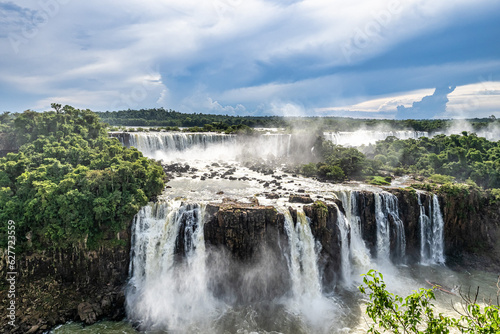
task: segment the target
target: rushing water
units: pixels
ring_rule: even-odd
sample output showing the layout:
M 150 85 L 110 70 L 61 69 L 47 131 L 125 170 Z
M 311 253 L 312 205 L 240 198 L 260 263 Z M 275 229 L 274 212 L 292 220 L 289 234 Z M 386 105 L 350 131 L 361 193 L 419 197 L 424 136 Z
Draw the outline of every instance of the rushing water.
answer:
M 421 194 L 418 194 L 418 202 L 420 209 L 419 225 L 420 223 L 421 261 L 422 264 L 445 264 L 444 249 L 444 223 L 440 208 L 438 196 L 434 195 L 432 196 L 432 200 L 429 202 L 427 211 L 421 199 Z
M 290 156 L 298 145 L 289 134 L 270 133 L 244 144 L 233 136 L 214 134 L 134 133 L 129 140 L 130 145 L 138 147 L 145 155 L 169 162 L 189 163 L 189 173 L 177 173 L 157 203 L 144 206 L 133 220 L 130 277 L 126 292 L 128 321 L 147 333 L 274 333 L 301 334 L 324 333 L 365 333 L 367 328 L 362 309 L 363 299 L 356 289 L 362 280 L 359 275 L 373 268 L 381 270 L 388 285 L 393 292 L 404 295 L 419 287 L 427 287 L 426 278 L 450 286 L 460 285 L 464 287 L 479 284 L 486 293 L 493 293 L 494 279 L 490 274 L 449 271 L 444 265 L 443 221 L 437 196 L 433 196 L 425 207 L 419 194 L 420 218 L 421 264 L 399 265 L 405 263 L 406 243 L 403 217 L 399 214 L 397 197 L 378 188 L 359 184 L 341 185 L 327 184 L 293 175 L 279 167 L 271 174 L 263 174 L 244 166 L 241 157 L 256 156 L 264 160 Z M 280 245 L 291 282 L 290 291 L 283 296 L 261 302 L 237 303 L 230 298 L 220 298 L 213 290 L 213 280 L 232 265 L 219 253 L 219 261 L 211 262 L 207 260 L 215 252 L 205 247 L 204 225 L 206 203 L 220 202 L 226 197 L 235 198 L 242 202 L 257 200 L 263 205 L 273 205 L 284 217 L 283 227 L 288 241 L 288 247 Z M 313 236 L 310 222 L 301 205 L 288 203 L 287 196 L 299 190 L 309 194 L 313 200 L 320 200 L 335 207 L 337 215 L 336 226 L 339 232 L 341 279 L 335 290 L 327 295 L 321 290 L 322 275 L 319 264 L 320 244 Z M 360 212 L 363 208 L 357 199 L 361 191 L 373 192 L 375 201 L 376 233 L 376 254 L 372 257 L 363 237 Z M 51 332 L 55 334 L 70 333 L 136 333 L 128 322 L 116 323 L 103 322 L 84 328 L 77 324 L 68 324 Z M 252 267 L 248 277 L 254 280 L 268 276 L 268 272 L 275 270 L 269 263 L 261 262 Z M 438 294 L 438 303 L 446 313 L 453 312 L 446 305 L 451 297 Z M 296 221 L 292 217 L 289 207 L 296 211 Z M 338 135 L 336 140 L 339 144 L 343 135 Z M 399 136 L 413 136 L 402 132 Z

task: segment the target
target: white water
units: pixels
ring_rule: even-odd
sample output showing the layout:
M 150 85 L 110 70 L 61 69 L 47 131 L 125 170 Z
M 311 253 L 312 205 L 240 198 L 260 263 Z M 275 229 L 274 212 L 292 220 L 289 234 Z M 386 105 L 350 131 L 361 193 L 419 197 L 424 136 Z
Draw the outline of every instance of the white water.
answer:
M 319 247 L 312 234 L 310 224 L 301 207 L 297 206 L 297 224 L 293 223 L 290 213 L 284 207 L 289 194 L 301 189 L 310 194 L 314 200 L 322 200 L 331 205 L 337 205 L 332 198 L 332 191 L 342 200 L 345 216 L 337 206 L 337 222 L 340 242 L 341 286 L 350 291 L 359 281 L 358 275 L 372 268 L 384 268 L 384 273 L 390 270 L 389 277 L 397 271 L 391 264 L 391 258 L 404 259 L 406 249 L 403 223 L 399 215 L 396 197 L 377 188 L 351 185 L 345 186 L 320 183 L 315 180 L 287 175 L 280 169 L 273 175 L 263 175 L 243 167 L 237 161 L 236 156 L 245 152 L 252 152 L 264 156 L 289 155 L 292 148 L 292 135 L 272 134 L 262 136 L 244 145 L 232 139 L 226 141 L 215 139 L 184 146 L 158 147 L 153 139 L 150 148 L 144 148 L 146 155 L 171 161 L 188 160 L 198 171 L 178 176 L 168 184 L 173 187 L 166 190 L 162 197 L 169 200 L 169 204 L 154 204 L 143 208 L 134 222 L 130 284 L 127 294 L 128 318 L 149 330 L 166 330 L 185 333 L 225 332 L 252 333 L 325 333 L 342 332 L 346 318 L 351 316 L 349 309 L 342 313 L 338 296 L 325 296 L 322 292 L 321 266 L 318 262 Z M 206 268 L 207 252 L 204 245 L 203 226 L 203 205 L 186 206 L 170 199 L 179 198 L 194 203 L 219 202 L 227 196 L 243 201 L 257 198 L 261 204 L 272 205 L 285 215 L 284 225 L 290 247 L 286 255 L 291 284 L 289 295 L 275 301 L 273 315 L 264 327 L 261 319 L 267 316 L 253 304 L 243 309 L 236 309 L 227 299 L 225 303 L 215 297 L 207 285 L 212 268 Z M 363 239 L 356 190 L 369 189 L 375 191 L 377 234 L 377 257 L 386 261 L 376 262 L 372 259 Z M 187 241 L 183 245 L 187 260 L 176 265 L 174 253 L 176 237 L 182 233 Z M 223 172 L 234 167 L 236 180 L 229 180 L 222 177 Z M 390 244 L 392 230 L 396 232 L 397 245 L 392 254 Z M 263 187 L 262 182 L 269 182 L 279 179 L 282 189 L 275 186 Z M 277 200 L 265 199 L 264 192 L 273 192 L 281 197 Z M 218 173 L 214 178 L 200 179 L 208 172 Z M 219 158 L 225 162 L 216 167 L 210 164 Z M 256 270 L 273 270 L 267 266 Z M 272 326 L 274 317 L 279 325 Z M 235 328 L 227 325 L 236 321 Z M 356 327 L 356 320 L 348 325 Z M 187 227 L 181 231 L 181 225 Z M 292 330 L 291 324 L 297 324 Z
M 181 205 L 178 201 L 173 203 L 151 204 L 142 208 L 135 218 L 132 229 L 133 235 L 129 286 L 126 296 L 127 300 L 127 312 L 129 319 L 138 322 L 141 328 L 152 329 L 167 329 L 185 332 L 190 328 L 197 328 L 211 322 L 217 308 L 223 306 L 209 293 L 207 285 L 205 244 L 203 234 L 203 223 L 204 207 L 197 205 Z M 174 255 L 175 243 L 179 233 L 184 233 L 189 241 L 184 244 L 186 255 L 185 262 L 180 265 L 174 264 Z M 184 224 L 185 231 L 179 231 Z
M 425 208 L 421 201 L 421 195 L 418 193 L 418 203 L 420 207 L 420 215 L 419 219 L 420 229 L 421 253 L 421 263 L 426 265 L 437 264 L 445 264 L 444 249 L 444 223 L 440 208 L 438 196 L 434 194 L 431 201 L 429 201 L 428 212 L 427 216 Z
M 292 290 L 294 298 L 300 300 L 319 298 L 321 295 L 321 286 L 319 273 L 317 265 L 317 255 L 314 238 L 313 238 L 308 219 L 302 210 L 298 208 L 297 215 L 297 222 L 295 226 L 290 212 L 284 208 L 280 208 L 280 212 L 284 214 L 285 220 L 285 228 L 290 246 L 289 269 L 292 282 Z
M 443 264 L 445 263 L 444 248 L 444 223 L 440 208 L 438 196 L 433 193 L 433 199 L 432 203 L 433 208 L 432 213 L 432 234 L 433 236 L 431 244 L 431 256 L 433 263 Z
M 335 203 L 335 207 L 337 212 L 337 225 L 339 229 L 340 233 L 341 247 L 341 263 L 342 279 L 345 284 L 349 284 L 351 281 L 351 264 L 350 253 L 349 238 L 350 228 L 349 221 L 336 204 Z
M 385 140 L 388 136 L 393 136 L 399 139 L 416 139 L 422 137 L 427 137 L 429 136 L 428 132 L 414 131 L 384 131 L 362 130 L 351 132 L 324 132 L 324 138 L 333 142 L 333 144 L 345 146 L 357 146 L 373 144 L 377 141 L 381 140 Z
M 129 133 L 114 133 L 124 145 L 125 138 L 122 136 L 129 135 L 129 146 L 135 147 L 144 154 L 149 157 L 161 159 L 167 158 L 169 161 L 187 158 L 186 155 L 193 155 L 204 160 L 209 160 L 213 161 L 218 159 L 227 160 L 228 154 L 234 158 L 238 155 L 249 157 L 258 157 L 266 159 L 273 158 L 286 157 L 290 156 L 292 145 L 292 134 L 272 133 L 261 134 L 254 136 L 239 136 L 230 134 L 212 133 L 156 132 L 133 132 Z M 210 147 L 209 154 L 217 153 L 210 156 L 205 154 Z
M 192 147 L 199 147 L 206 149 L 209 145 L 233 142 L 237 138 L 233 135 L 229 135 L 213 133 L 205 133 L 157 132 L 152 132 L 146 133 L 143 132 L 139 133 L 130 133 L 130 146 L 136 147 L 139 150 L 144 153 L 153 153 L 157 151 L 165 152 L 176 151 L 184 151 Z
M 396 233 L 395 238 L 396 243 L 395 250 L 395 257 L 403 261 L 406 254 L 406 242 L 404 225 L 399 215 L 398 200 L 396 196 L 387 192 L 382 192 L 375 195 L 375 212 L 377 224 L 377 258 L 383 261 L 389 261 L 391 253 L 390 245 L 391 241 L 391 230 L 390 221 L 394 223 L 395 227 L 394 229 Z
M 349 255 L 350 265 L 356 270 L 356 274 L 366 273 L 372 264 L 370 253 L 362 237 L 361 226 L 361 218 L 358 213 L 357 196 L 357 192 L 345 190 L 338 192 L 338 196 L 342 202 L 344 208 L 346 212 L 346 216 L 350 229 L 350 236 Z

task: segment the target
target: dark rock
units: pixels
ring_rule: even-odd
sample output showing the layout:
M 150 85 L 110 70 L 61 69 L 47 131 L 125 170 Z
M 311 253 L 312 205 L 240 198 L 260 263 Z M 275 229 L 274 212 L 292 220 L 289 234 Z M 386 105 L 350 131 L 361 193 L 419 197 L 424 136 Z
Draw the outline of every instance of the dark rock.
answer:
M 227 201 L 222 204 L 211 204 L 206 207 L 207 218 L 204 226 L 205 240 L 208 248 L 212 249 L 209 256 L 209 268 L 219 268 L 210 273 L 213 293 L 221 299 L 229 298 L 234 302 L 235 297 L 237 302 L 254 302 L 273 299 L 282 296 L 288 292 L 291 284 L 286 260 L 283 252 L 279 245 L 287 248 L 287 242 L 284 230 L 284 217 L 272 207 L 258 206 L 258 203 L 244 204 L 231 201 Z M 263 268 L 267 268 L 266 275 L 262 275 Z
M 289 202 L 292 203 L 298 203 L 309 204 L 314 202 L 310 196 L 311 195 L 298 195 L 294 194 L 296 195 L 290 195 L 289 198 Z

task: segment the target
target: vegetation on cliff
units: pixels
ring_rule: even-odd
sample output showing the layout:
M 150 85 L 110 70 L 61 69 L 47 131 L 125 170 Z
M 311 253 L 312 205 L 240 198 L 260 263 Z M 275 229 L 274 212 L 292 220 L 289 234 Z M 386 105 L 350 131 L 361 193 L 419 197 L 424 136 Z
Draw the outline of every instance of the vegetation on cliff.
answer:
M 433 132 L 438 131 L 444 131 L 453 125 L 453 120 L 393 120 L 359 119 L 340 117 L 291 117 L 269 116 L 235 116 L 197 113 L 191 114 L 178 112 L 174 110 L 168 110 L 161 108 L 152 109 L 109 111 L 97 113 L 102 121 L 114 126 L 183 127 L 194 127 L 203 128 L 214 123 L 221 123 L 227 126 L 243 125 L 251 127 L 280 127 L 303 128 L 322 128 L 328 131 L 353 131 L 361 129 L 376 130 L 383 128 L 398 130 L 409 130 Z M 477 131 L 498 122 L 494 117 L 469 120 L 473 128 Z
M 377 142 L 373 156 L 375 160 L 380 162 L 383 167 L 390 169 L 401 168 L 403 173 L 416 173 L 427 177 L 437 174 L 451 176 L 460 181 L 465 181 L 469 178 L 483 188 L 500 188 L 500 147 L 499 142 L 489 141 L 472 133 L 464 132 L 460 135 L 437 135 L 432 138 L 422 137 L 418 139 L 399 140 L 393 137 Z
M 366 310 L 367 315 L 374 321 L 367 333 L 375 334 L 388 332 L 397 333 L 449 333 L 453 330 L 457 330 L 461 333 L 500 333 L 500 319 L 499 294 L 495 301 L 491 300 L 484 307 L 478 304 L 477 296 L 461 295 L 463 311 L 456 317 L 450 317 L 441 313 L 436 314 L 432 301 L 435 297 L 433 289 L 419 289 L 405 298 L 388 292 L 381 273 L 371 270 L 363 278 L 364 284 L 359 287 L 360 292 L 369 297 Z
M 473 133 L 464 132 L 460 135 L 438 135 L 431 138 L 425 137 L 414 139 L 401 140 L 394 137 L 389 137 L 371 146 L 362 148 L 363 153 L 353 148 L 337 146 L 319 136 L 314 147 L 316 156 L 320 158 L 320 162 L 303 165 L 300 170 L 303 175 L 313 176 L 338 182 L 348 179 L 364 179 L 369 183 L 381 185 L 391 182 L 387 175 L 387 171 L 397 175 L 412 174 L 429 182 L 419 187 L 426 190 L 435 190 L 435 184 L 447 185 L 441 190 L 451 192 L 459 190 L 452 184 L 456 181 L 463 183 L 466 188 L 477 188 L 488 189 L 494 199 L 500 198 L 500 142 L 490 141 Z
M 7 240 L 7 220 L 14 220 L 16 224 L 17 247 L 63 247 L 76 242 L 84 241 L 92 243 L 100 239 L 105 232 L 121 230 L 148 200 L 162 191 L 164 174 L 159 164 L 142 156 L 135 148 L 125 148 L 116 139 L 108 138 L 104 124 L 100 122 L 96 114 L 88 110 L 81 110 L 66 106 L 54 105 L 55 111 L 40 113 L 28 111 L 5 120 L 3 130 L 20 145 L 19 153 L 10 153 L 5 157 L 0 159 L 0 220 L 5 223 L 0 226 L 0 247 L 4 247 Z

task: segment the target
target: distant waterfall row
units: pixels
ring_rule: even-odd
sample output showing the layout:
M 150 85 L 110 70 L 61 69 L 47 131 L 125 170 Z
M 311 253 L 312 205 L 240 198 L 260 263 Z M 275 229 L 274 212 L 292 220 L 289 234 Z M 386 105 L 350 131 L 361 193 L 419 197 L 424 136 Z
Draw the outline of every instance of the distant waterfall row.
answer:
M 206 235 L 207 217 L 204 204 L 189 204 L 174 201 L 167 203 L 153 203 L 141 209 L 134 219 L 132 230 L 132 243 L 129 286 L 127 293 L 128 316 L 144 329 L 185 328 L 189 322 L 196 322 L 197 326 L 209 316 L 227 307 L 228 299 L 217 298 L 217 286 L 231 284 L 230 282 L 213 282 L 224 276 L 220 273 L 231 267 L 226 260 L 212 260 L 229 255 L 225 251 L 214 257 L 206 244 L 213 235 Z M 339 243 L 339 252 L 329 256 L 338 256 L 338 282 L 350 286 L 352 278 L 371 268 L 374 261 L 378 263 L 404 263 L 406 248 L 405 226 L 399 214 L 397 196 L 387 192 L 374 193 L 375 209 L 375 235 L 367 235 L 362 211 L 366 209 L 359 202 L 364 194 L 354 191 L 339 191 L 337 204 L 333 204 L 336 219 L 333 223 L 337 236 L 334 243 Z M 321 299 L 324 288 L 322 284 L 326 257 L 321 255 L 323 250 L 320 241 L 325 235 L 318 235 L 318 222 L 307 216 L 301 206 L 294 209 L 275 207 L 282 217 L 281 228 L 285 233 L 285 240 L 278 236 L 271 239 L 285 260 L 289 283 L 278 283 L 283 287 L 288 285 L 289 292 L 285 294 L 294 305 L 302 305 L 306 300 Z M 421 263 L 426 265 L 444 263 L 443 222 L 437 196 L 433 196 L 425 207 L 419 193 L 420 218 Z M 251 226 L 231 225 L 230 229 L 224 232 L 224 237 L 229 244 L 238 244 L 238 233 L 254 233 Z M 261 269 L 251 268 L 258 273 L 243 278 L 243 282 L 250 280 L 263 280 L 279 266 L 271 265 Z M 213 228 L 221 229 L 217 219 Z M 370 243 L 374 245 L 375 251 L 370 250 Z M 212 263 L 207 264 L 211 255 Z
M 210 133 L 157 132 L 147 132 L 127 133 L 110 133 L 110 136 L 118 139 L 124 146 L 131 147 L 135 147 L 148 157 L 155 157 L 156 153 L 161 152 L 168 155 L 169 154 L 191 150 L 205 151 L 211 148 L 223 150 L 237 154 L 255 155 L 260 156 L 265 158 L 269 156 L 278 157 L 286 157 L 290 155 L 292 150 L 292 134 L 264 134 L 256 136 L 239 136 L 230 134 Z M 297 148 L 297 144 L 294 144 L 293 150 Z
M 364 145 L 373 144 L 377 141 L 384 140 L 389 137 L 392 136 L 402 140 L 409 139 L 416 139 L 422 137 L 429 137 L 429 133 L 421 131 L 382 131 L 362 130 L 351 132 L 324 132 L 324 138 L 333 142 L 333 144 L 345 146 L 359 146 Z
M 314 134 L 291 134 L 269 133 L 252 136 L 241 136 L 229 134 L 211 133 L 158 132 L 114 132 L 109 135 L 118 139 L 122 144 L 129 147 L 133 146 L 148 156 L 152 156 L 159 151 L 164 153 L 179 152 L 194 148 L 205 150 L 216 145 L 230 147 L 230 149 L 237 147 L 239 152 L 243 150 L 247 153 L 264 157 L 271 155 L 275 157 L 287 157 L 296 152 L 309 153 L 314 145 L 315 138 Z M 383 140 L 391 135 L 401 139 L 418 138 L 424 136 L 428 136 L 428 132 L 402 131 L 358 131 L 356 132 L 324 132 L 324 139 L 331 140 L 334 144 L 346 146 L 356 146 L 372 144 L 379 140 Z

